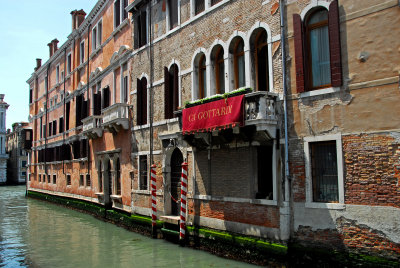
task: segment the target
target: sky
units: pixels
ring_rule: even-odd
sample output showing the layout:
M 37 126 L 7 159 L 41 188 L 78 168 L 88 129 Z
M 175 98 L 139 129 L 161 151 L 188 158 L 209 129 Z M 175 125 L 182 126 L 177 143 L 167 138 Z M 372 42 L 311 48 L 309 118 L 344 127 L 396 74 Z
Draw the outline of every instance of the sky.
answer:
M 13 123 L 23 121 L 28 122 L 29 110 L 29 88 L 26 82 L 32 74 L 36 65 L 36 58 L 41 58 L 43 65 L 49 58 L 49 49 L 47 45 L 50 41 L 56 38 L 60 41 L 57 47 L 61 47 L 66 40 L 71 31 L 72 24 L 70 12 L 76 9 L 83 9 L 88 15 L 98 0 L 0 0 L 0 94 L 6 94 L 4 99 L 10 106 L 7 111 L 6 118 L 7 128 L 11 128 Z

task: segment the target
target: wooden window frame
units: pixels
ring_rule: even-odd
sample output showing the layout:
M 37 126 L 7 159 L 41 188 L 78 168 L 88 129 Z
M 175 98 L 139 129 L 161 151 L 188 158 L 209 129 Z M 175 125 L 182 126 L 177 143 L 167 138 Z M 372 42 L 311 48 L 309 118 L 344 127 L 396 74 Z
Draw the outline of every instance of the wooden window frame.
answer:
M 203 71 L 207 72 L 206 71 L 206 59 L 204 54 L 202 54 L 199 59 L 198 74 L 198 80 L 199 78 L 198 85 L 198 99 L 201 99 L 205 97 L 205 91 L 204 78 Z M 204 66 L 203 64 L 204 62 Z
M 306 63 L 307 67 L 307 71 L 306 76 L 307 74 L 308 87 L 307 87 L 309 91 L 325 88 L 330 87 L 332 86 L 332 82 L 331 80 L 329 84 L 322 85 L 315 87 L 313 87 L 312 61 L 311 55 L 312 57 L 311 44 L 310 35 L 311 31 L 320 28 L 324 27 L 328 27 L 328 38 L 329 36 L 329 24 L 328 19 L 309 25 L 309 20 L 317 13 L 321 11 L 325 11 L 327 15 L 327 19 L 329 16 L 329 11 L 324 8 L 318 8 L 308 15 L 306 19 L 304 24 L 305 26 L 305 52 L 308 57 L 306 57 L 307 61 Z M 330 47 L 329 50 L 330 52 Z
M 266 75 L 266 82 L 267 88 L 264 90 L 260 90 L 259 77 L 259 63 L 258 65 L 259 57 L 259 51 L 265 47 L 267 47 L 266 48 L 268 52 L 268 41 L 267 41 L 260 43 L 259 40 L 262 34 L 265 33 L 267 36 L 267 33 L 264 29 L 259 32 L 256 35 L 254 46 L 255 72 L 256 70 L 256 87 L 257 91 L 268 91 L 270 90 L 269 85 L 269 68 L 268 63 L 269 59 L 269 55 L 267 53 L 267 57 L 266 61 L 267 65 L 266 72 L 265 77 Z
M 234 45 L 233 53 L 234 61 L 234 74 L 235 82 L 234 80 L 235 89 L 238 89 L 239 87 L 239 73 L 238 58 L 245 55 L 244 48 L 244 40 L 241 38 L 239 38 Z M 239 52 L 237 52 L 238 47 L 241 42 L 243 42 L 243 51 Z
M 220 64 L 225 64 L 224 58 L 223 53 L 224 55 L 224 51 L 222 46 L 219 46 L 215 55 L 215 74 L 216 90 L 216 94 L 221 94 L 221 82 L 224 83 L 225 83 L 225 79 L 224 81 L 220 81 L 220 67 L 219 69 Z M 222 53 L 222 58 L 220 58 L 220 56 Z M 224 68 L 225 70 L 225 65 Z

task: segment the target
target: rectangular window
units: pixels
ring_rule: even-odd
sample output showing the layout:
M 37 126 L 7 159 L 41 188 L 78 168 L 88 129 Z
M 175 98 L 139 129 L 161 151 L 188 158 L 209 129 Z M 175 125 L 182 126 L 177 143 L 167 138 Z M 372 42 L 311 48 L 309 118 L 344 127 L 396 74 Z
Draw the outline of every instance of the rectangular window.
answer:
M 67 186 L 71 185 L 71 175 L 69 174 L 67 174 L 66 178 L 66 182 Z
M 170 0 L 168 1 L 169 15 L 169 23 L 170 29 L 172 29 L 178 26 L 178 11 L 179 13 L 178 6 L 178 0 Z
M 60 66 L 59 63 L 56 67 L 56 83 L 59 83 L 60 81 L 60 75 L 59 77 L 60 73 Z
M 39 179 L 38 179 L 40 183 L 41 181 L 41 174 L 39 174 Z
M 339 198 L 338 193 L 338 173 L 337 166 L 336 141 L 325 141 L 323 142 L 314 142 L 310 143 L 311 172 L 312 180 L 312 186 L 313 202 L 338 202 Z
M 339 209 L 343 208 L 344 200 L 343 164 L 341 134 L 332 134 L 334 135 L 329 135 L 306 137 L 304 139 L 304 146 L 306 170 L 306 207 Z
M 43 123 L 42 121 L 43 121 L 42 117 L 40 117 L 40 127 L 39 125 L 40 129 L 40 139 L 44 138 L 43 137 L 42 127 Z
M 26 167 L 27 163 L 27 161 L 22 161 L 22 162 L 21 166 L 24 167 Z
M 91 179 L 89 174 L 87 174 L 86 177 L 86 187 L 91 187 Z
M 97 26 L 95 26 L 92 30 L 92 51 L 94 51 L 97 47 Z
M 61 71 L 61 76 L 59 77 L 63 80 L 61 81 L 64 81 L 64 71 Z
M 53 122 L 53 127 L 52 125 L 53 129 L 53 135 L 56 135 L 57 133 L 57 122 L 55 119 Z
M 64 131 L 64 119 L 65 118 L 61 117 L 59 119 L 59 133 L 63 133 Z
M 47 176 L 47 183 L 50 183 L 51 181 L 51 176 L 49 173 Z
M 102 21 L 99 21 L 98 25 L 97 23 L 97 46 L 100 46 L 102 43 Z
M 71 53 L 68 53 L 67 58 L 67 74 L 70 74 L 72 71 L 72 58 Z
M 195 15 L 196 15 L 204 11 L 205 9 L 205 0 L 195 0 Z
M 82 174 L 80 175 L 79 186 L 84 186 L 84 175 Z
M 48 129 L 49 131 L 48 136 L 51 136 L 52 134 L 52 122 L 49 123 L 49 128 Z
M 139 189 L 142 190 L 147 190 L 148 188 L 148 183 L 147 179 L 148 179 L 147 161 L 147 157 L 146 155 L 143 155 L 139 156 L 139 170 L 140 174 Z
M 31 104 L 33 101 L 33 89 L 34 88 L 30 87 L 29 92 L 29 103 Z
M 66 108 L 65 115 L 66 113 L 65 126 L 65 130 L 69 130 L 70 109 L 70 102 L 68 102 L 67 101 L 66 106 L 65 110 Z
M 139 48 L 143 46 L 147 43 L 147 16 L 146 7 L 145 7 L 141 9 L 143 10 L 138 11 L 135 18 L 134 29 L 134 47 L 135 49 Z
M 123 79 L 123 94 L 124 92 L 123 97 L 124 97 L 123 102 L 126 103 L 128 102 L 128 97 L 129 93 L 128 88 L 128 76 L 124 76 Z
M 114 27 L 116 28 L 120 25 L 121 19 L 121 15 L 120 2 L 121 2 L 120 0 L 116 0 L 114 3 Z
M 83 64 L 85 60 L 85 41 L 83 41 L 85 40 L 81 41 L 80 46 L 80 64 Z
M 56 184 L 57 177 L 56 174 L 53 174 L 53 182 L 51 183 Z

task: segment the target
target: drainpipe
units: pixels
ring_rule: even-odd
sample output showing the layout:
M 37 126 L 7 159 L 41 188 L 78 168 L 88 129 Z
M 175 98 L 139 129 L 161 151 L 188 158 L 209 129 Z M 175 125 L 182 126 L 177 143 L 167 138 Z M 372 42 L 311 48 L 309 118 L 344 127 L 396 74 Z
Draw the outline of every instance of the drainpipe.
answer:
M 51 64 L 49 63 L 47 67 L 46 74 L 46 98 L 45 115 L 46 115 L 45 120 L 45 124 L 46 126 L 44 136 L 45 134 L 45 157 L 44 161 L 45 165 L 45 174 L 47 177 L 47 163 L 46 159 L 47 153 L 47 134 L 49 130 L 48 127 L 48 103 L 49 79 L 49 72 L 50 66 Z M 46 177 L 45 179 L 47 179 Z
M 65 81 L 66 73 L 66 67 L 67 61 L 66 46 L 64 49 L 64 66 L 63 85 L 63 140 L 62 147 L 65 143 L 65 134 L 66 128 L 65 130 L 66 122 L 66 93 L 65 95 L 66 85 Z M 63 171 L 64 176 L 65 174 L 65 170 L 64 161 L 64 157 L 62 161 Z
M 90 31 L 91 23 L 89 23 L 88 28 L 88 33 L 87 58 L 88 63 L 87 64 L 87 98 L 89 105 L 86 109 L 88 112 L 88 113 L 92 110 L 90 108 L 90 100 L 89 96 L 90 86 L 89 88 L 90 80 L 89 71 L 90 71 L 89 67 L 90 63 L 90 50 L 89 52 L 90 44 Z M 91 175 L 90 173 L 89 166 L 90 162 L 89 155 L 89 141 L 88 139 L 86 143 L 87 161 L 87 171 L 89 175 Z M 89 115 L 87 113 L 87 115 L 88 117 Z M 92 179 L 91 177 L 90 179 Z
M 149 8 L 149 27 L 147 27 L 149 30 L 149 48 L 150 68 L 150 76 L 149 97 L 149 101 L 150 129 L 150 165 L 154 164 L 153 163 L 153 130 L 153 99 L 152 95 L 153 81 L 153 65 L 154 65 L 153 61 L 152 40 L 152 26 L 151 28 L 152 20 L 152 1 L 150 0 L 149 3 L 150 7 Z
M 284 112 L 284 119 L 285 151 L 284 153 L 285 157 L 285 161 L 284 165 L 285 169 L 285 190 L 284 197 L 283 208 L 281 208 L 281 218 L 283 218 L 284 226 L 281 225 L 281 239 L 285 240 L 289 240 L 292 232 L 291 227 L 291 223 L 293 215 L 292 210 L 292 203 L 290 197 L 290 184 L 291 180 L 289 170 L 289 153 L 288 146 L 289 148 L 288 133 L 288 123 L 287 100 L 287 79 L 286 56 L 286 38 L 284 18 L 285 0 L 280 0 L 280 17 L 281 39 L 282 68 L 283 88 Z

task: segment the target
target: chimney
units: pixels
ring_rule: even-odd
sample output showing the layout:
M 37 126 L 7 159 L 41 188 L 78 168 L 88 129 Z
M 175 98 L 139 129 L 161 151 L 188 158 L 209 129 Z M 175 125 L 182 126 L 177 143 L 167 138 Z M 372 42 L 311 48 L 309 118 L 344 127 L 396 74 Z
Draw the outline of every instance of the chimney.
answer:
M 72 15 L 72 31 L 76 29 L 75 25 L 75 21 L 76 15 L 77 10 L 72 10 L 70 14 Z
M 80 24 L 81 25 L 85 18 L 86 14 L 82 8 L 81 10 L 77 11 L 76 16 L 77 23 L 77 27 L 75 28 L 79 28 Z
M 39 58 L 37 58 L 36 61 L 36 67 L 34 69 L 36 72 L 41 66 L 41 61 L 43 61 Z
M 59 41 L 57 39 L 53 39 L 52 41 L 53 47 L 53 55 L 58 49 L 58 45 Z
M 49 57 L 52 57 L 53 53 L 53 42 L 51 42 L 47 44 L 49 47 Z
M 84 20 L 86 15 L 82 8 L 81 10 L 74 10 L 70 13 L 72 16 L 72 31 L 78 28 Z

